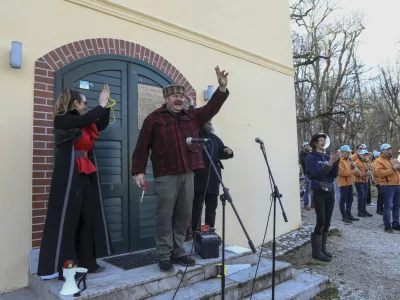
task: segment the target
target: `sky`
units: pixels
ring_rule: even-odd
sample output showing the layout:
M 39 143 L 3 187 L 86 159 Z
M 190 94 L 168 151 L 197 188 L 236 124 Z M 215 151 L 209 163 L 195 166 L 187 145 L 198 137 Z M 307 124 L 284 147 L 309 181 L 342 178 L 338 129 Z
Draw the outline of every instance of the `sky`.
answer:
M 343 8 L 343 11 L 357 10 L 365 13 L 365 28 L 366 28 L 360 37 L 360 43 L 358 54 L 362 61 L 368 66 L 373 67 L 382 64 L 386 64 L 387 61 L 394 63 L 400 50 L 400 19 L 399 15 L 400 7 L 400 0 L 382 0 L 378 1 L 368 0 L 339 0 L 338 5 Z
M 359 57 L 368 69 L 381 65 L 386 65 L 387 62 L 391 63 L 395 63 L 397 57 L 400 52 L 400 0 L 382 0 L 378 1 L 368 0 L 328 0 L 332 3 L 337 3 L 337 7 L 342 8 L 336 12 L 337 16 L 343 15 L 344 16 L 348 14 L 352 11 L 360 11 L 364 13 L 364 25 L 365 29 L 359 38 L 360 44 L 357 52 Z M 296 0 L 290 0 L 291 4 Z

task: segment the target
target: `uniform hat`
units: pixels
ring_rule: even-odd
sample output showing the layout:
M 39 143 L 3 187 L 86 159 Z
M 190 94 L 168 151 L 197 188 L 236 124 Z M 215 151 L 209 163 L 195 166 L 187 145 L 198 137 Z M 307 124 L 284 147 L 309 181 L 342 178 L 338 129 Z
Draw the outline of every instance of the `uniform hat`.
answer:
M 360 145 L 362 146 L 362 149 L 367 149 L 367 145 L 365 144 Z
M 343 145 L 342 147 L 341 145 L 340 151 L 345 151 L 351 153 L 352 151 L 348 145 Z
M 327 137 L 327 135 L 322 133 L 316 133 L 318 134 L 314 134 L 311 139 L 310 144 L 312 144 L 312 143 L 317 141 L 320 137 L 322 137 L 326 139 Z
M 180 85 L 174 84 L 172 84 L 168 86 L 163 88 L 163 94 L 164 98 L 169 96 L 173 94 L 185 94 L 185 87 Z
M 374 157 L 379 157 L 381 153 L 381 152 L 376 151 L 374 154 Z
M 366 150 L 363 150 L 358 154 L 361 155 L 367 154 L 370 153 Z
M 387 150 L 392 148 L 390 144 L 384 143 L 386 144 L 382 144 L 380 148 L 380 150 Z
M 310 144 L 308 143 L 310 142 L 304 142 L 302 145 L 302 147 L 304 147 Z

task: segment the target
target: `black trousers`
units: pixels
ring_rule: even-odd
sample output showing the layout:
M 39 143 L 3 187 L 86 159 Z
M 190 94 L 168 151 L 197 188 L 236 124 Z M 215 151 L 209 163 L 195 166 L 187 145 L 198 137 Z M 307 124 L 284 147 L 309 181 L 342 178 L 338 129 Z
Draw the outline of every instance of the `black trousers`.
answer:
M 368 191 L 366 204 L 371 204 L 371 181 L 369 181 L 368 184 Z
M 320 234 L 323 232 L 328 232 L 330 227 L 331 219 L 334 207 L 335 202 L 334 191 L 328 192 L 323 191 L 318 189 L 319 190 L 313 190 L 313 201 L 315 205 L 316 221 L 316 225 L 314 231 L 315 234 Z
M 377 207 L 376 213 L 377 211 L 377 213 L 381 212 L 383 213 L 384 202 L 380 194 L 380 185 L 376 185 L 376 186 L 378 190 Z
M 347 186 L 343 186 L 339 188 L 340 190 L 340 200 L 339 205 L 342 216 L 343 217 L 351 216 L 351 211 L 353 200 L 353 185 L 349 185 Z
M 207 193 L 203 199 L 205 193 L 197 193 L 195 192 L 192 211 L 192 227 L 193 233 L 200 225 L 201 217 L 203 209 L 203 205 L 205 202 L 205 224 L 214 227 L 215 225 L 216 214 L 216 210 L 218 205 L 218 195 L 214 194 Z
M 92 190 L 91 175 L 79 174 L 79 186 L 78 191 L 79 195 L 82 200 L 81 205 L 81 212 L 78 225 L 75 231 L 75 249 L 78 262 L 78 266 L 87 268 L 90 273 L 100 268 L 96 261 L 95 255 L 94 238 L 94 228 L 95 222 L 93 209 L 95 200 L 93 196 L 95 194 Z

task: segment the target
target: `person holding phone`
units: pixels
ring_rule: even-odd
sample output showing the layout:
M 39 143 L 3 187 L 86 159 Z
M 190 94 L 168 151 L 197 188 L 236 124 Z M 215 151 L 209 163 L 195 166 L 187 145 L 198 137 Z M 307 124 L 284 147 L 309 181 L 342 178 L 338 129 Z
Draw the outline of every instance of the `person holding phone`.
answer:
M 185 86 L 174 84 L 163 88 L 164 105 L 147 116 L 143 123 L 132 158 L 132 174 L 136 183 L 140 187 L 145 187 L 145 175 L 147 162 L 150 151 L 153 169 L 155 192 L 157 196 L 156 223 L 156 249 L 159 267 L 162 272 L 171 271 L 175 263 L 187 266 L 193 266 L 196 262 L 188 256 L 184 248 L 184 242 L 192 211 L 194 192 L 194 170 L 204 168 L 201 147 L 197 144 L 187 143 L 187 137 L 198 138 L 200 127 L 217 114 L 230 94 L 227 88 L 228 74 L 216 67 L 216 71 L 219 87 L 215 92 L 208 103 L 200 108 L 189 110 L 184 109 Z
M 324 153 L 325 149 L 326 134 L 319 133 L 312 136 L 310 143 L 312 151 L 307 157 L 306 161 L 307 173 L 311 181 L 311 188 L 313 192 L 312 200 L 315 206 L 316 220 L 316 225 L 311 237 L 312 245 L 312 258 L 322 261 L 331 261 L 332 255 L 327 249 L 326 245 L 330 224 L 335 202 L 334 180 L 338 175 L 338 166 L 341 153 L 337 151 L 330 157 Z

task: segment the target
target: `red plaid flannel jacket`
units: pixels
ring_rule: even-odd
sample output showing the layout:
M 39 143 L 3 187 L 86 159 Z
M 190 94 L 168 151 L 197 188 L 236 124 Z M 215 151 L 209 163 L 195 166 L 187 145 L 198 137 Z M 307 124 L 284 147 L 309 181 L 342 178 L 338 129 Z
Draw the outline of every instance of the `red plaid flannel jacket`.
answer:
M 229 95 L 229 91 L 223 92 L 217 89 L 210 100 L 208 104 L 200 108 L 181 112 L 175 116 L 167 110 L 165 104 L 146 117 L 140 132 L 135 149 L 132 156 L 132 175 L 136 175 L 141 173 L 145 174 L 149 153 L 151 149 L 151 158 L 153 166 L 153 172 L 155 177 L 179 174 L 199 169 L 204 167 L 201 148 L 198 144 L 187 145 L 185 140 L 189 137 L 195 138 L 199 136 L 199 127 L 216 115 Z

